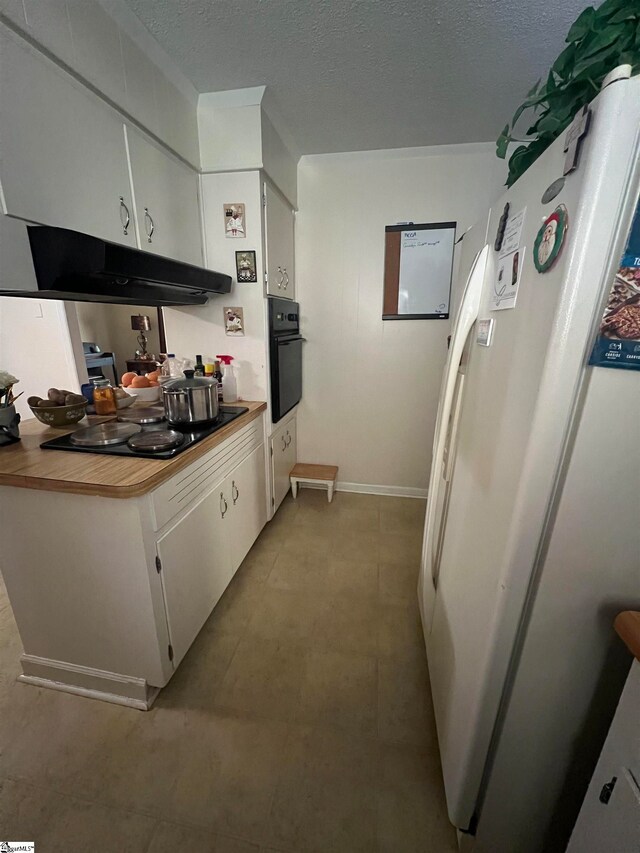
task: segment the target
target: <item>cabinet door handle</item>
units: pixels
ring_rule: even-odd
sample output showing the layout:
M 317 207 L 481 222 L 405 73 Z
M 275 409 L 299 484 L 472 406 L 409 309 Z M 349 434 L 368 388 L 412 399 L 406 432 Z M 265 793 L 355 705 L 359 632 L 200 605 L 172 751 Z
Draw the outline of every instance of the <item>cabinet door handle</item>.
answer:
M 220 494 L 220 506 L 221 518 L 224 518 L 226 513 L 228 509 L 228 505 L 223 493 L 222 491 Z
M 286 268 L 283 268 L 283 283 L 282 285 L 285 290 L 287 289 L 289 282 L 289 277 Z
M 277 270 L 279 278 L 276 280 L 276 284 L 278 288 L 282 288 L 284 279 L 283 269 L 279 266 L 278 266 Z
M 609 782 L 604 784 L 600 792 L 599 797 L 599 801 L 603 804 L 607 805 L 609 802 L 617 781 L 617 777 L 613 776 Z
M 152 236 L 154 232 L 155 228 L 154 220 L 151 216 L 147 207 L 144 208 L 145 224 L 145 229 L 147 233 L 148 243 L 152 243 Z
M 232 494 L 233 504 L 235 505 L 239 497 L 239 491 L 235 483 L 235 481 L 232 481 Z
M 290 435 L 289 431 L 287 429 L 286 433 L 287 437 L 286 446 L 287 447 L 291 444 L 292 440 L 292 438 Z
M 128 228 L 130 224 L 130 213 L 129 209 L 124 200 L 123 196 L 119 196 L 120 206 L 120 218 L 123 230 L 123 234 L 126 235 L 128 234 Z M 124 211 L 124 217 L 122 216 Z
M 282 451 L 284 451 L 285 450 L 287 446 L 286 441 L 284 434 L 281 436 L 282 444 Z

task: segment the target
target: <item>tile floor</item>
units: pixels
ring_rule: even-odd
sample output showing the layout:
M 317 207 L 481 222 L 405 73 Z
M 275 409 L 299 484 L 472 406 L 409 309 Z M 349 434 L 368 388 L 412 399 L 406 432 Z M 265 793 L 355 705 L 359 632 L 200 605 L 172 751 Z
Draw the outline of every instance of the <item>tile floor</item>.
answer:
M 323 492 L 302 489 L 296 502 L 289 497 L 261 535 L 176 674 L 148 713 L 16 683 L 20 642 L 4 590 L 0 583 L 0 838 L 35 840 L 37 853 L 100 853 L 113 850 L 146 853 L 183 849 L 199 853 L 296 853 L 306 851 L 349 853 L 455 852 L 455 834 L 447 820 L 415 591 L 425 502 L 338 493 L 330 506 Z

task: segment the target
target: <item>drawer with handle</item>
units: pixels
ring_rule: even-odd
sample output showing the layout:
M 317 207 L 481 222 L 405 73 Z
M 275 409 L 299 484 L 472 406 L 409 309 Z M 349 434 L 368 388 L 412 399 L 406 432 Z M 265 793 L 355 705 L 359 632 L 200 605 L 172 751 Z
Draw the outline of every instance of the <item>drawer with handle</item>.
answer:
M 263 441 L 262 426 L 262 418 L 257 418 L 222 443 L 168 480 L 151 493 L 152 514 L 155 530 L 159 529 L 196 499 L 201 497 L 221 482 L 228 473 L 245 458 Z M 222 498 L 220 504 L 221 511 L 227 512 Z

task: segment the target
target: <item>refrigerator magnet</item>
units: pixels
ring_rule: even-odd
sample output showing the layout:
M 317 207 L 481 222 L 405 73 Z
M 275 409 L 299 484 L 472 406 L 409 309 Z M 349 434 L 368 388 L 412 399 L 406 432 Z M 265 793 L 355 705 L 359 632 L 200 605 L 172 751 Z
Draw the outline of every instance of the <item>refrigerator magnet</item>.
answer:
M 544 221 L 537 234 L 534 242 L 533 253 L 534 265 L 539 273 L 547 272 L 553 265 L 557 259 L 563 246 L 568 225 L 568 211 L 564 205 L 560 204 L 555 209 Z
M 477 331 L 476 342 L 480 345 L 487 347 L 491 345 L 494 325 L 494 318 L 485 318 L 477 320 Z

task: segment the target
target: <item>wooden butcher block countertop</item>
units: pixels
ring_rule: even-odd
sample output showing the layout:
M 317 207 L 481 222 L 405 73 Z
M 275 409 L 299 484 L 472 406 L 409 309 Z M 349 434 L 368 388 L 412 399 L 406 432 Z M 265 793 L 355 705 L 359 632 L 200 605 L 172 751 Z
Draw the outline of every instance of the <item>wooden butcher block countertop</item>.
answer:
M 122 498 L 130 498 L 146 493 L 215 447 L 256 418 L 266 409 L 266 402 L 241 401 L 237 405 L 250 410 L 216 432 L 170 460 L 149 459 L 41 449 L 39 445 L 43 442 L 83 427 L 109 420 L 105 418 L 88 418 L 68 430 L 55 429 L 45 426 L 34 418 L 23 421 L 20 425 L 21 442 L 0 448 L 0 485 L 51 491 Z
M 640 611 L 623 611 L 618 615 L 614 621 L 614 626 L 617 633 L 627 646 L 630 652 L 640 661 Z

